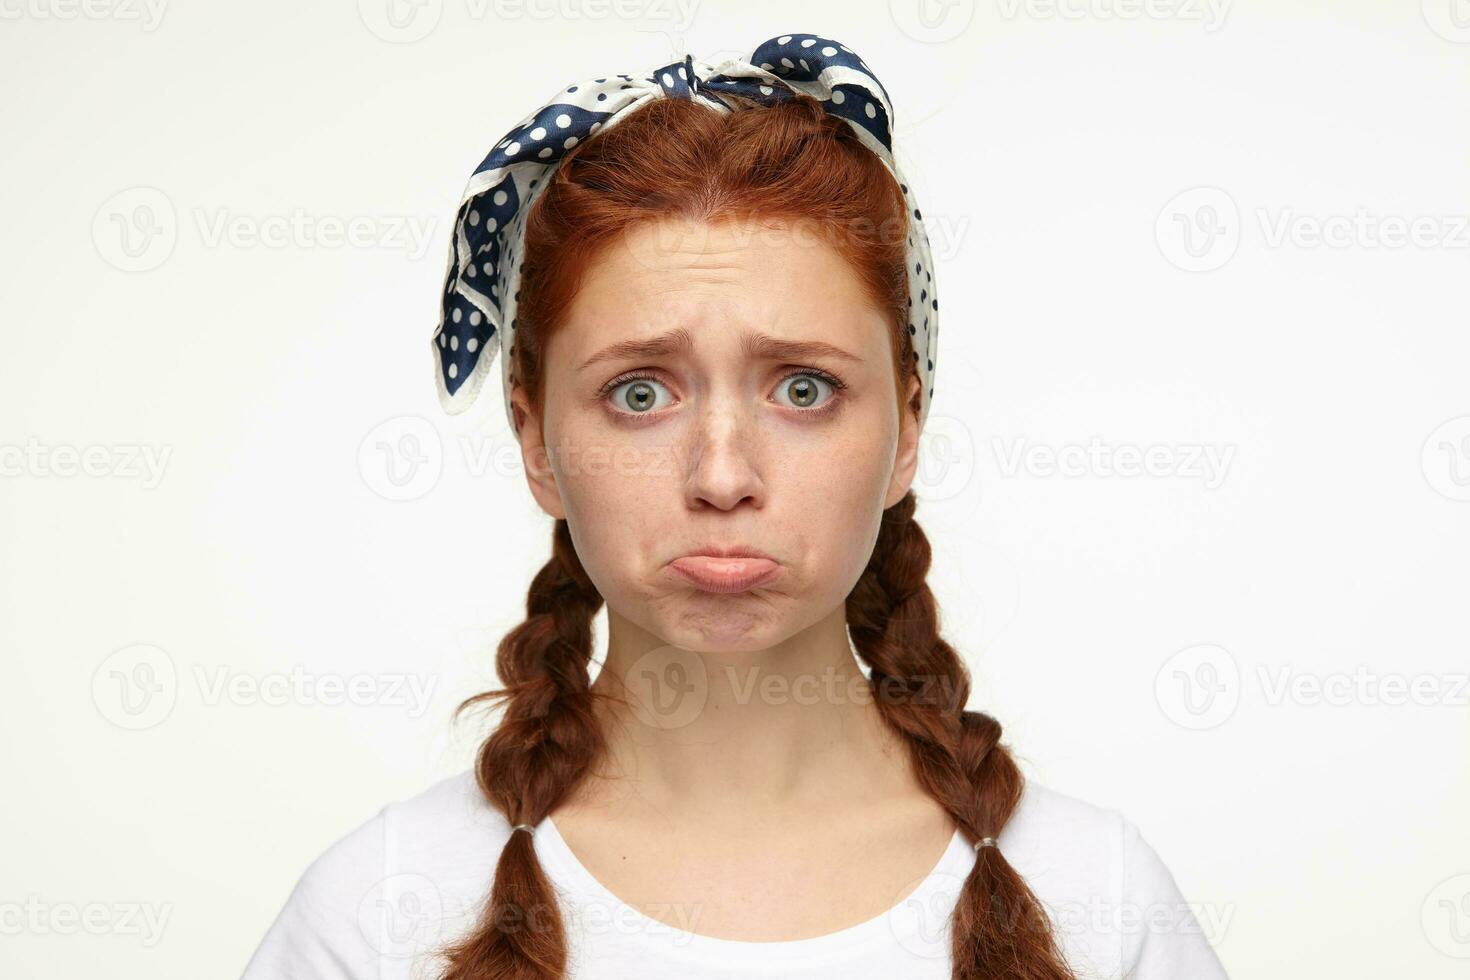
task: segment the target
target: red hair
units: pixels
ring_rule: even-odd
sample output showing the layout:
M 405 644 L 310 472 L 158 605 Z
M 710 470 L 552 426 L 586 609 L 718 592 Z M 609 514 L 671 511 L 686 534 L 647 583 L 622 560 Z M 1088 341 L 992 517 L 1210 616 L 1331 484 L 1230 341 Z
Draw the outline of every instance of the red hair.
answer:
M 528 212 L 511 375 L 540 411 L 543 395 L 542 354 L 595 256 L 636 222 L 677 216 L 711 222 L 729 218 L 787 219 L 820 229 L 849 263 L 873 301 L 890 318 L 895 369 L 902 394 L 914 372 L 906 262 L 907 191 L 844 122 L 829 115 L 815 98 L 798 95 L 773 104 L 726 96 L 730 113 L 682 99 L 655 99 L 569 152 Z M 1002 726 L 985 713 L 965 710 L 970 682 L 964 662 L 938 632 L 938 607 L 926 581 L 931 555 L 927 538 L 913 517 L 917 502 L 911 491 L 885 512 L 871 559 L 845 603 L 849 634 L 869 672 L 881 716 L 906 743 L 917 778 L 971 842 L 999 835 L 1020 801 L 1024 778 L 1000 739 Z M 560 806 L 599 760 L 604 746 L 591 692 L 592 622 L 603 601 L 577 557 L 566 519 L 555 523 L 551 558 L 530 583 L 525 620 L 500 641 L 496 661 L 503 688 L 467 699 L 458 710 L 483 702 L 504 704 L 501 720 L 477 753 L 479 788 L 512 824 L 536 825 Z M 528 834 L 512 833 L 500 856 L 484 914 L 471 933 L 447 949 L 445 980 L 558 980 L 566 976 L 568 948 L 561 913 Z M 1072 980 L 1041 903 L 997 848 L 980 848 L 952 916 L 954 980 Z

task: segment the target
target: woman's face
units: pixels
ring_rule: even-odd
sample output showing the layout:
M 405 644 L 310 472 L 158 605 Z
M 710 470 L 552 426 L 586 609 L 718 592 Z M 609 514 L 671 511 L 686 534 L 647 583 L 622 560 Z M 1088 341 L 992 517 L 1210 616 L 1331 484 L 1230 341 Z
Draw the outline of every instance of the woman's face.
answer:
M 532 494 L 548 514 L 567 518 L 577 554 L 611 610 L 671 645 L 704 653 L 766 650 L 829 615 L 844 602 L 869 560 L 882 511 L 907 493 L 916 465 L 917 425 L 912 410 L 900 414 L 889 327 L 841 255 L 804 224 L 736 221 L 709 223 L 673 219 L 638 223 L 599 256 L 544 356 L 545 415 L 539 432 L 533 420 L 519 429 Z M 738 565 L 686 557 L 711 547 L 756 549 L 771 559 Z M 512 397 L 529 416 L 530 403 L 519 389 Z M 904 403 L 911 406 L 919 381 L 911 379 Z

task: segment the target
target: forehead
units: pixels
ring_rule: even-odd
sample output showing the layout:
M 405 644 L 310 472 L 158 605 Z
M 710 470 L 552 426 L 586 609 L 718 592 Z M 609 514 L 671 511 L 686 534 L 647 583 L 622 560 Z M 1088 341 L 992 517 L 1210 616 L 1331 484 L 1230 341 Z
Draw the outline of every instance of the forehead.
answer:
M 890 349 L 885 317 L 831 238 L 812 224 L 734 219 L 712 222 L 673 218 L 638 222 L 602 249 L 589 267 L 559 332 L 557 345 L 578 360 L 610 342 L 658 334 L 675 327 L 690 330 L 697 346 L 716 347 L 735 341 L 743 332 L 754 331 L 793 341 L 820 341 L 838 345 L 865 359 L 882 359 Z

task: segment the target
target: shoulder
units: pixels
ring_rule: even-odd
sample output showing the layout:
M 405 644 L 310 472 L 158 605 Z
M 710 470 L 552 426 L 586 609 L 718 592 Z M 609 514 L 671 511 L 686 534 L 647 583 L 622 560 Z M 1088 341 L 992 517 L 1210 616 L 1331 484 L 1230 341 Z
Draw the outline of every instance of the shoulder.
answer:
M 1184 898 L 1169 868 L 1135 823 L 1117 809 L 1099 806 L 1029 779 L 1021 801 L 998 841 L 1005 855 L 1046 907 L 1061 940 L 1083 974 L 1140 980 L 1184 976 L 1197 980 L 1215 980 L 1226 977 L 1209 941 L 1218 938 L 1219 910 L 1215 905 L 1191 903 Z
M 242 980 L 352 980 L 398 976 L 412 958 L 441 944 L 458 921 L 471 922 L 510 830 L 503 816 L 486 802 L 469 770 L 436 782 L 412 798 L 388 803 L 372 816 L 335 840 L 304 869 L 246 967 Z

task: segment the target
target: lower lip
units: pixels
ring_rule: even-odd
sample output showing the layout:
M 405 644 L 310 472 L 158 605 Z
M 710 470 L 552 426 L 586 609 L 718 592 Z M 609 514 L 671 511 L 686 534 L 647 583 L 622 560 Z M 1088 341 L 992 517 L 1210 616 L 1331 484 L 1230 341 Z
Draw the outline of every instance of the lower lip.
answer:
M 782 574 L 783 567 L 770 559 L 745 557 L 733 558 L 720 558 L 708 556 L 686 556 L 674 560 L 669 566 L 679 577 L 701 590 L 714 593 L 740 593 L 769 583 Z

